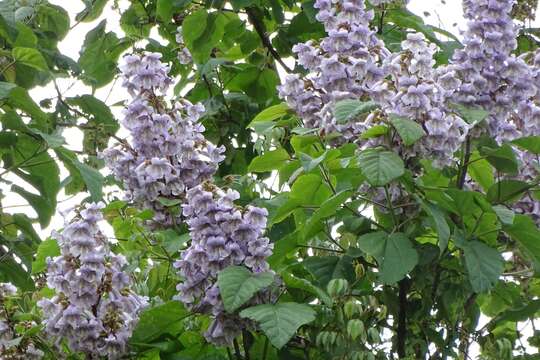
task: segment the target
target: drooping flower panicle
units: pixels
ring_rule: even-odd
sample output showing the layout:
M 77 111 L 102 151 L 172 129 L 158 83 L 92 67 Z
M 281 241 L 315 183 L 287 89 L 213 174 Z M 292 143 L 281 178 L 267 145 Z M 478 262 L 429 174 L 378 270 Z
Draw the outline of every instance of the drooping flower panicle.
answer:
M 272 253 L 273 244 L 263 234 L 266 224 L 267 210 L 249 205 L 244 209 L 233 204 L 239 197 L 238 192 L 231 190 L 224 192 L 210 183 L 188 190 L 187 202 L 182 208 L 188 224 L 192 241 L 190 247 L 182 253 L 181 259 L 175 263 L 183 280 L 178 286 L 179 293 L 178 298 L 191 310 L 212 315 L 213 321 L 205 335 L 208 341 L 220 345 L 230 344 L 247 323 L 236 315 L 225 313 L 217 282 L 218 272 L 232 265 L 243 265 L 255 273 L 269 271 L 267 259 Z
M 83 209 L 71 223 L 67 224 L 63 231 L 54 235 L 61 249 L 61 255 L 48 260 L 47 285 L 56 292 L 53 298 L 40 300 L 38 304 L 43 311 L 46 334 L 58 343 L 65 340 L 72 351 L 85 353 L 93 359 L 102 356 L 112 359 L 119 358 L 127 352 L 127 342 L 138 320 L 139 313 L 146 305 L 146 299 L 132 292 L 130 276 L 123 270 L 127 260 L 121 255 L 116 255 L 110 251 L 108 240 L 100 230 L 98 222 L 102 220 L 101 210 L 104 204 L 90 204 Z
M 125 63 L 122 69 L 125 86 L 134 98 L 127 107 L 122 124 L 130 132 L 130 138 L 117 146 L 107 149 L 104 153 L 104 158 L 118 180 L 122 182 L 128 198 L 141 208 L 149 208 L 154 210 L 154 222 L 165 227 L 179 221 L 178 216 L 174 214 L 162 203 L 161 198 L 172 199 L 183 197 L 187 190 L 211 178 L 217 170 L 219 162 L 223 159 L 223 148 L 214 146 L 203 137 L 204 127 L 199 120 L 205 108 L 199 104 L 192 104 L 186 100 L 177 101 L 171 109 L 163 98 L 172 80 L 167 74 L 169 69 L 160 60 L 160 54 L 148 53 L 141 55 L 130 55 L 125 57 Z

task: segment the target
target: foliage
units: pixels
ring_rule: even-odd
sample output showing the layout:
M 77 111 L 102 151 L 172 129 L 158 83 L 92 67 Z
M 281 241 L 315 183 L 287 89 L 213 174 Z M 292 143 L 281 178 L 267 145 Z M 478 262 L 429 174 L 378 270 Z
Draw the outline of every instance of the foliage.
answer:
M 468 30 L 459 37 L 431 25 L 407 9 L 407 0 L 338 1 L 246 0 L 212 1 L 164 0 L 83 0 L 84 9 L 75 15 L 45 0 L 5 0 L 0 3 L 0 299 L 0 358 L 98 358 L 87 349 L 106 340 L 99 330 L 94 343 L 81 346 L 79 337 L 90 329 L 65 316 L 55 329 L 45 327 L 53 314 L 62 314 L 82 290 L 59 281 L 70 271 L 95 262 L 67 250 L 71 241 L 86 238 L 74 222 L 54 230 L 65 201 L 75 206 L 78 219 L 90 202 L 105 202 L 103 233 L 92 230 L 97 253 L 106 248 L 106 268 L 113 266 L 121 281 L 98 271 L 97 300 L 84 308 L 89 319 L 100 315 L 105 325 L 130 324 L 122 339 L 108 338 L 103 358 L 164 359 L 468 359 L 533 359 L 538 352 L 540 335 L 534 326 L 540 312 L 540 60 L 538 29 L 524 25 L 534 16 L 535 1 L 490 0 L 463 1 Z M 125 307 L 123 320 L 98 312 L 101 296 L 109 304 L 130 294 L 146 309 Z M 153 80 L 141 79 L 140 68 L 121 65 L 145 61 Z M 80 49 L 76 59 L 62 53 L 63 40 Z M 76 232 L 58 243 L 50 231 Z M 160 134 L 159 140 L 143 138 L 147 128 Z M 110 93 L 121 94 L 119 103 L 110 101 Z M 57 306 L 43 312 L 37 303 Z M 149 118 L 136 113 L 142 104 Z M 523 327 L 534 330 L 528 339 Z M 484 32 L 485 23 L 497 28 Z

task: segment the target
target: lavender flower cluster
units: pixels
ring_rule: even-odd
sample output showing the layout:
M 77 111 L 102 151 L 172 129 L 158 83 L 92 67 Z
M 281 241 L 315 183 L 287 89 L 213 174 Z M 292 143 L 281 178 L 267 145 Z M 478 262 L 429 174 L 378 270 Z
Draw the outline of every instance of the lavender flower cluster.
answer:
M 283 85 L 279 87 L 279 94 L 302 119 L 307 128 L 321 128 L 324 133 L 339 132 L 346 140 L 350 140 L 366 129 L 359 123 L 338 124 L 333 115 L 333 108 L 337 101 L 350 98 L 361 98 L 367 95 L 370 87 L 385 76 L 378 63 L 390 53 L 368 25 L 374 16 L 373 10 L 367 11 L 363 0 L 316 0 L 315 7 L 319 9 L 317 19 L 323 23 L 328 34 L 318 45 L 313 41 L 295 45 L 292 50 L 297 54 L 299 63 L 310 72 L 303 80 L 297 75 L 288 75 Z
M 391 114 L 414 120 L 422 125 L 427 134 L 411 148 L 402 147 L 399 142 L 393 144 L 405 158 L 419 156 L 432 158 L 435 166 L 441 167 L 452 164 L 454 160 L 454 154 L 461 146 L 464 141 L 469 129 L 468 124 L 449 109 L 447 99 L 452 96 L 456 88 L 460 83 L 453 73 L 448 72 L 443 76 L 439 77 L 434 67 L 435 63 L 434 56 L 437 49 L 433 44 L 429 44 L 422 33 L 410 33 L 402 44 L 402 51 L 394 54 L 386 58 L 383 65 L 386 73 L 390 76 L 374 85 L 371 93 L 372 99 L 378 103 L 387 114 Z M 372 117 L 368 117 L 366 123 L 370 124 Z
M 511 12 L 514 1 L 510 0 L 465 0 L 464 5 L 465 16 L 469 21 L 464 38 L 465 48 L 457 51 L 447 71 L 452 71 L 461 79 L 462 83 L 455 92 L 452 98 L 455 102 L 470 106 L 478 106 L 489 111 L 486 127 L 475 130 L 474 135 L 486 133 L 500 142 L 509 141 L 524 136 L 540 136 L 540 53 L 534 54 L 532 64 L 527 64 L 526 55 L 518 57 L 512 54 L 517 45 L 517 29 L 512 20 Z M 518 156 L 521 162 L 519 180 L 533 181 L 540 176 L 539 159 L 531 153 L 519 151 Z M 529 215 L 540 225 L 540 202 L 530 194 L 526 194 L 515 206 L 516 212 Z
M 130 277 L 122 270 L 126 263 L 124 256 L 114 254 L 110 251 L 107 239 L 100 230 L 98 222 L 102 220 L 101 210 L 104 204 L 88 204 L 63 231 L 54 235 L 61 248 L 61 255 L 48 260 L 47 286 L 55 291 L 55 297 L 39 300 L 38 305 L 43 311 L 46 334 L 56 340 L 57 345 L 64 339 L 72 351 L 84 353 L 91 358 L 105 357 L 116 360 L 127 352 L 127 342 L 138 320 L 139 313 L 146 305 L 146 298 L 136 295 L 130 288 Z
M 447 108 L 447 100 L 460 83 L 453 71 L 441 76 L 434 69 L 435 47 L 427 42 L 422 34 L 411 33 L 402 44 L 403 51 L 392 55 L 369 26 L 374 11 L 367 11 L 363 0 L 317 0 L 315 6 L 320 10 L 316 18 L 323 23 L 328 34 L 318 45 L 311 41 L 304 44 L 298 44 L 292 49 L 298 54 L 298 62 L 310 72 L 303 80 L 297 75 L 289 75 L 279 90 L 280 94 L 302 119 L 308 128 L 320 128 L 325 133 L 338 132 L 344 140 L 359 142 L 359 135 L 380 120 L 380 114 L 370 116 L 364 121 L 353 120 L 344 124 L 337 124 L 334 114 L 335 102 L 349 98 L 374 100 L 383 108 L 385 117 L 392 113 L 420 122 L 428 134 L 413 148 L 405 148 L 398 142 L 390 144 L 407 157 L 431 155 L 438 166 L 448 165 L 454 160 L 453 155 L 463 142 L 468 131 L 468 125 Z M 372 141 L 360 145 L 374 145 Z
M 36 322 L 26 322 L 25 324 L 18 322 L 11 316 L 12 312 L 8 304 L 9 298 L 16 296 L 17 288 L 10 283 L 0 283 L 0 359 L 9 360 L 38 360 L 43 358 L 44 352 L 38 349 L 29 337 L 25 337 L 21 339 L 20 334 L 17 334 L 15 325 L 27 327 L 25 328 L 36 326 Z
M 464 0 L 464 14 L 469 21 L 467 30 L 464 35 L 464 48 L 456 51 L 451 65 L 448 69 L 455 72 L 462 82 L 455 94 L 453 101 L 469 106 L 478 106 L 488 111 L 487 126 L 484 131 L 499 141 L 513 140 L 521 135 L 513 115 L 518 106 L 535 94 L 536 90 L 531 81 L 531 69 L 523 60 L 512 55 L 517 45 L 517 31 L 511 16 L 513 0 Z
M 238 192 L 231 190 L 225 192 L 211 184 L 205 184 L 187 191 L 187 202 L 182 208 L 188 224 L 192 241 L 190 246 L 175 264 L 179 274 L 185 280 L 176 287 L 179 291 L 178 299 L 190 309 L 197 312 L 211 315 L 213 320 L 205 335 L 208 341 L 218 345 L 229 345 L 247 323 L 237 315 L 225 313 L 217 282 L 217 273 L 230 265 L 243 265 L 255 273 L 269 271 L 269 266 L 266 259 L 271 255 L 273 246 L 263 234 L 266 224 L 268 212 L 264 209 L 252 206 L 242 208 L 235 206 L 234 201 L 239 198 Z M 256 297 L 251 302 L 256 303 L 263 300 Z
M 178 101 L 171 109 L 162 98 L 172 81 L 168 74 L 169 68 L 160 61 L 161 54 L 146 53 L 142 55 L 129 55 L 124 58 L 126 64 L 122 66 L 124 85 L 134 98 L 127 107 L 122 124 L 130 133 L 130 142 L 124 141 L 120 145 L 107 149 L 103 154 L 107 164 L 117 179 L 123 183 L 128 199 L 143 208 L 153 209 L 155 223 L 164 226 L 172 225 L 179 219 L 161 202 L 160 198 L 176 198 L 184 196 L 186 190 L 195 186 L 212 177 L 222 159 L 223 148 L 214 146 L 203 137 L 204 128 L 199 120 L 205 109 L 201 104 L 194 105 L 186 100 Z

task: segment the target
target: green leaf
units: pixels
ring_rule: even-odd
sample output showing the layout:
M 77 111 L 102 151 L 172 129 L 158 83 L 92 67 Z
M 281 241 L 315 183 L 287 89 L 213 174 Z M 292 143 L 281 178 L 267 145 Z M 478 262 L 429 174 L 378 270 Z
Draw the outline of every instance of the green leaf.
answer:
M 361 138 L 364 139 L 369 139 L 385 135 L 388 133 L 389 129 L 387 126 L 383 125 L 375 125 L 370 128 L 361 134 Z
M 326 150 L 323 154 L 316 158 L 312 158 L 312 157 L 304 153 L 300 153 L 300 158 L 302 166 L 307 173 L 318 167 L 321 163 L 338 158 L 340 155 L 340 151 L 336 149 Z
M 55 210 L 55 205 L 49 203 L 47 199 L 39 195 L 34 194 L 17 185 L 12 185 L 11 190 L 16 193 L 23 197 L 34 209 L 38 215 L 39 221 L 42 227 L 46 227 L 50 222 Z
M 303 290 L 308 292 L 315 296 L 328 306 L 333 306 L 333 301 L 327 293 L 322 289 L 316 286 L 306 279 L 297 277 L 289 272 L 285 272 L 280 274 L 281 277 L 287 288 L 291 288 Z
M 46 261 L 48 257 L 54 257 L 60 255 L 60 249 L 58 245 L 56 240 L 52 239 L 47 239 L 40 243 L 38 247 L 35 260 L 32 263 L 32 274 L 37 274 L 47 269 L 47 263 Z
M 286 345 L 300 327 L 315 320 L 315 312 L 309 305 L 294 303 L 279 303 L 274 305 L 269 304 L 259 305 L 243 310 L 240 314 L 241 317 L 248 318 L 257 322 L 272 344 L 274 346 L 279 349 Z
M 489 116 L 489 112 L 485 110 L 479 108 L 467 107 L 463 105 L 459 104 L 452 104 L 452 108 L 454 108 L 460 117 L 462 117 L 468 124 L 475 125 L 485 120 Z
M 30 116 L 33 120 L 27 125 L 33 125 L 43 131 L 47 130 L 49 120 L 48 115 L 36 104 L 32 98 L 28 93 L 26 89 L 20 87 L 16 87 L 11 90 L 10 95 L 9 102 L 15 107 L 21 110 Z
M 515 144 L 521 148 L 530 152 L 534 154 L 540 154 L 540 136 L 528 136 L 530 137 L 525 137 L 517 139 L 512 141 L 513 144 Z
M 439 245 L 440 251 L 441 253 L 447 248 L 450 237 L 450 229 L 443 212 L 435 205 L 429 202 L 422 202 L 421 204 L 423 208 L 429 216 L 438 235 Z
M 390 115 L 390 121 L 391 123 L 397 131 L 406 146 L 411 146 L 424 136 L 425 132 L 421 125 L 416 122 L 406 118 L 393 115 Z
M 334 116 L 338 124 L 343 124 L 348 122 L 353 119 L 359 115 L 370 112 L 378 108 L 378 105 L 371 101 L 364 102 L 357 100 L 349 99 L 348 99 L 337 102 L 335 105 L 334 112 Z
M 48 66 L 46 61 L 42 54 L 38 50 L 34 48 L 22 47 L 14 47 L 12 51 L 13 58 L 19 63 L 24 64 L 31 67 L 41 71 L 48 71 Z
M 46 4 L 38 5 L 36 9 L 36 15 L 35 22 L 41 31 L 54 34 L 57 40 L 62 40 L 67 34 L 70 28 L 70 21 L 69 16 L 66 10 L 59 6 L 48 3 Z
M 471 156 L 468 168 L 468 172 L 472 179 L 475 180 L 486 192 L 495 182 L 492 168 L 490 164 L 487 160 L 483 159 L 477 151 L 474 151 Z
M 318 229 L 317 226 L 321 224 L 321 220 L 332 216 L 336 214 L 337 209 L 351 196 L 351 191 L 345 190 L 336 194 L 324 202 L 318 210 L 313 213 L 306 223 L 303 229 L 302 228 L 304 238 L 307 239 L 316 234 Z
M 98 201 L 102 199 L 102 191 L 104 180 L 103 175 L 96 169 L 86 164 L 80 162 L 74 153 L 64 148 L 55 149 L 59 157 L 66 165 L 72 174 L 75 173 L 79 175 L 85 183 L 86 187 L 90 194 L 93 201 Z
M 106 21 L 102 20 L 94 29 L 87 33 L 81 50 L 78 62 L 83 71 L 82 81 L 86 84 L 95 87 L 102 87 L 111 81 L 115 76 L 117 69 L 117 61 L 121 53 L 131 45 L 130 41 L 126 39 L 119 39 L 114 32 L 106 32 Z
M 262 155 L 255 157 L 250 164 L 248 168 L 248 172 L 265 172 L 273 170 L 278 169 L 290 158 L 286 150 L 281 148 L 267 152 Z
M 120 25 L 125 34 L 132 38 L 140 39 L 144 39 L 149 37 L 152 26 L 152 20 L 143 2 L 136 1 L 138 2 L 131 2 L 131 5 L 127 9 L 123 11 L 120 20 Z
M 17 47 L 35 48 L 37 46 L 38 40 L 32 29 L 23 23 L 18 21 L 16 25 L 18 32 L 17 37 L 14 45 Z
M 375 232 L 358 237 L 358 247 L 363 251 L 376 259 L 379 266 L 379 277 L 382 282 L 386 284 L 393 284 L 404 278 L 418 263 L 418 253 L 413 247 L 410 241 L 406 235 L 402 233 L 394 233 L 388 236 L 385 232 Z
M 224 28 L 227 21 L 226 17 L 220 12 L 214 12 L 208 13 L 206 9 L 200 9 L 184 18 L 182 26 L 182 31 L 185 43 L 192 54 L 196 62 L 203 63 L 207 61 L 212 51 L 219 43 L 222 39 L 224 34 Z
M 342 257 L 334 256 L 311 256 L 305 259 L 302 263 L 307 270 L 312 274 L 319 285 L 324 288 L 333 279 L 345 279 L 349 281 L 354 281 L 354 270 L 352 266 L 352 262 L 353 258 L 347 255 L 340 256 Z
M 189 312 L 185 310 L 181 303 L 177 301 L 170 301 L 161 305 L 147 309 L 141 313 L 139 322 L 134 330 L 130 341 L 136 343 L 147 344 L 165 334 L 169 334 L 174 336 L 180 333 L 184 328 L 182 320 L 191 315 Z
M 71 105 L 79 108 L 81 112 L 88 116 L 92 120 L 96 122 L 99 126 L 103 127 L 104 133 L 113 134 L 119 129 L 119 125 L 111 111 L 110 107 L 106 104 L 92 95 L 85 94 L 80 96 L 66 98 L 66 102 Z
M 474 291 L 480 293 L 488 291 L 495 285 L 503 271 L 504 265 L 504 260 L 498 251 L 479 241 L 472 241 L 468 242 L 465 242 L 462 247 L 464 252 L 465 264 L 469 275 L 469 279 Z
M 13 214 L 12 219 L 13 223 L 30 239 L 36 244 L 41 244 L 41 239 L 35 230 L 30 219 L 29 219 L 27 215 L 23 214 Z
M 525 215 L 515 215 L 513 224 L 504 226 L 503 229 L 511 238 L 519 243 L 536 262 L 540 263 L 540 230 L 532 219 Z
M 21 265 L 14 260 L 12 256 L 8 256 L 2 255 L 2 261 L 0 261 L 0 282 L 9 282 L 13 283 L 16 287 L 24 291 L 31 291 L 35 289 L 35 285 L 33 280 L 28 272 L 23 269 Z
M 0 100 L 2 100 L 10 97 L 11 92 L 15 87 L 16 89 L 17 85 L 12 83 L 0 81 Z
M 156 16 L 163 21 L 168 22 L 171 20 L 173 13 L 173 7 L 174 5 L 173 0 L 157 0 L 156 7 Z
M 318 174 L 306 174 L 297 178 L 291 189 L 290 196 L 290 200 L 294 201 L 298 205 L 315 206 L 319 206 L 331 196 L 332 192 L 328 186 Z
M 217 282 L 220 290 L 220 294 L 226 311 L 232 313 L 243 305 L 248 301 L 259 291 L 271 285 L 274 280 L 274 274 L 267 272 L 255 274 L 242 266 L 229 266 L 218 273 L 218 278 Z
M 511 175 L 517 175 L 519 168 L 519 163 L 515 154 L 511 146 L 504 144 L 496 149 L 492 149 L 487 147 L 480 147 L 480 153 L 486 157 L 488 162 L 501 172 L 510 174 Z
M 82 22 L 90 22 L 95 20 L 100 17 L 106 4 L 107 4 L 108 0 L 82 0 L 85 4 L 85 9 L 84 9 L 76 15 L 75 20 Z
M 503 225 L 512 225 L 514 221 L 515 215 L 513 211 L 502 205 L 494 205 L 493 209 L 497 215 L 498 218 Z
M 60 135 L 56 134 L 51 134 L 45 133 L 37 129 L 32 129 L 34 128 L 27 127 L 27 129 L 36 134 L 40 135 L 41 138 L 46 142 L 49 147 L 53 149 L 61 146 L 66 143 L 65 142 L 65 138 Z
M 518 199 L 528 190 L 533 187 L 527 183 L 521 181 L 515 180 L 501 180 L 490 187 L 487 194 L 487 199 L 492 203 L 501 203 L 510 202 L 514 201 Z
M 376 186 L 383 186 L 403 175 L 405 170 L 403 161 L 398 155 L 393 152 L 384 150 L 379 148 L 368 149 L 361 152 L 358 157 L 358 161 L 361 171 L 371 185 Z
M 254 123 L 261 122 L 267 122 L 274 121 L 281 118 L 289 113 L 290 109 L 286 103 L 281 103 L 267 108 L 255 116 L 248 126 L 249 127 L 253 127 Z

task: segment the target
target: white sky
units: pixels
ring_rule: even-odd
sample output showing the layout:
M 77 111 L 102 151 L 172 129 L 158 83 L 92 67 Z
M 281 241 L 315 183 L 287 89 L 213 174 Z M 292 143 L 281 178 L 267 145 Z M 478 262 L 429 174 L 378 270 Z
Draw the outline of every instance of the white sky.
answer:
M 426 22 L 444 29 L 458 35 L 466 24 L 462 16 L 461 0 L 446 0 L 444 5 L 441 0 L 410 0 L 409 9 L 415 13 L 424 17 Z M 60 51 L 64 54 L 76 60 L 86 34 L 103 18 L 107 18 L 107 29 L 122 34 L 119 24 L 119 16 L 117 12 L 111 9 L 109 5 L 100 19 L 90 23 L 82 23 L 76 26 L 59 45 Z M 61 213 L 71 209 L 88 195 L 82 194 L 68 200 L 65 194 L 61 192 L 58 197 L 59 202 L 56 215 L 52 219 L 50 226 L 45 229 L 41 229 L 36 225 L 36 230 L 43 239 L 50 235 L 51 230 L 62 228 L 64 220 Z M 5 207 L 5 211 L 10 213 L 19 212 L 27 213 L 31 217 L 37 216 L 31 207 L 19 205 L 25 204 L 25 200 L 16 194 L 10 193 L 4 184 L 0 184 L 6 197 L 2 202 Z M 110 105 L 127 98 L 127 93 L 117 84 L 113 87 L 109 85 L 96 91 L 95 96 Z M 72 86 L 72 79 L 58 79 L 57 81 L 62 92 L 69 88 L 63 95 L 66 97 L 92 93 L 92 89 L 79 82 Z M 82 1 L 68 0 L 49 0 L 50 2 L 61 6 L 69 12 L 71 19 L 71 25 L 75 24 L 75 15 L 84 8 Z M 67 129 L 64 133 L 68 148 L 78 150 L 82 149 L 82 135 L 77 129 Z M 37 103 L 42 99 L 51 97 L 55 92 L 51 86 L 32 90 L 31 94 Z M 121 119 L 121 108 L 112 108 L 113 112 L 117 117 Z M 126 9 L 126 0 L 120 0 L 121 7 Z M 66 169 L 61 169 L 63 179 L 67 174 Z M 478 354 L 478 348 L 471 350 L 471 354 Z

